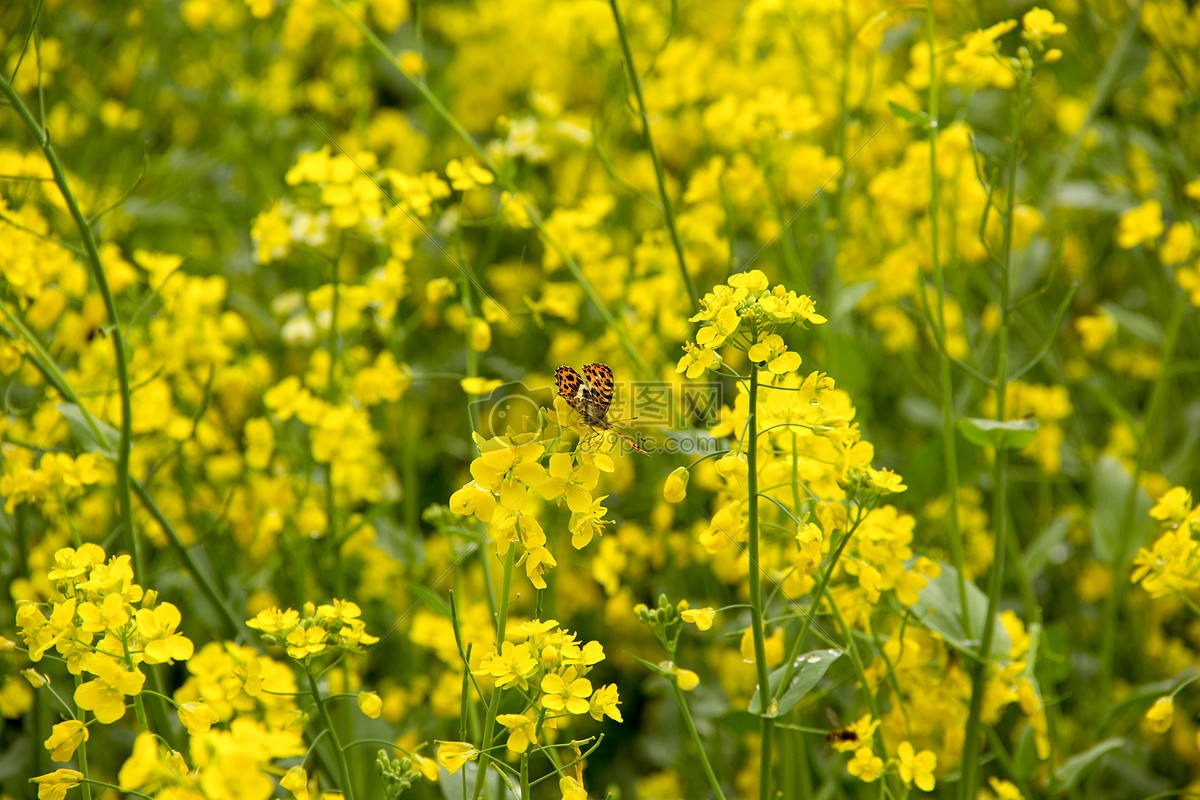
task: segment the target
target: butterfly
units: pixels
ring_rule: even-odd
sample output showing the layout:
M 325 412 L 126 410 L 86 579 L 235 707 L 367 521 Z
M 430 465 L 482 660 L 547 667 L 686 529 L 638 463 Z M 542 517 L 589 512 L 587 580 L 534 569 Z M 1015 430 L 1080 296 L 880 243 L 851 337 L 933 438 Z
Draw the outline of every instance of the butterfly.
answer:
M 611 430 L 625 441 L 635 450 L 644 454 L 649 454 L 631 439 L 613 428 L 607 417 L 607 412 L 611 403 L 615 386 L 612 370 L 606 365 L 599 363 L 592 363 L 582 367 L 586 380 L 570 366 L 560 366 L 556 371 L 555 376 L 558 393 L 581 416 L 584 423 L 593 429 L 602 430 Z

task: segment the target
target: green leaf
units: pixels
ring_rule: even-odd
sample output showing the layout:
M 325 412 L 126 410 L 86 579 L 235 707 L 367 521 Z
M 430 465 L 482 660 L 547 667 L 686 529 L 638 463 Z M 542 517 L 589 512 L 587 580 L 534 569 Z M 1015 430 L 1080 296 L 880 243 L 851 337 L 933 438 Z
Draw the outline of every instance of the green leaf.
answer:
M 1052 552 L 1062 546 L 1065 541 L 1073 519 L 1072 515 L 1063 513 L 1057 516 L 1043 529 L 1025 551 L 1024 556 L 1027 571 L 1032 575 L 1036 575 L 1042 571 L 1050 560 Z
M 1101 307 L 1110 313 L 1117 323 L 1118 327 L 1140 340 L 1155 346 L 1162 346 L 1164 338 L 1164 334 L 1161 324 L 1151 317 L 1133 312 L 1115 303 L 1102 303 Z
M 1068 791 L 1078 785 L 1083 778 L 1093 769 L 1097 761 L 1107 753 L 1125 746 L 1127 742 L 1122 738 L 1110 738 L 1077 755 L 1071 757 L 1052 775 L 1048 789 L 1053 793 L 1058 794 Z
M 957 424 L 958 429 L 968 441 L 980 446 L 990 446 L 1000 450 L 1020 450 L 1029 445 L 1035 437 L 1038 426 L 1036 419 L 1013 420 L 1004 422 L 979 418 L 960 418 Z
M 1197 668 L 1188 667 L 1168 678 L 1134 687 L 1109 709 L 1104 718 L 1104 725 L 1112 720 L 1131 713 L 1140 717 L 1153 703 L 1158 697 L 1172 693 L 1185 684 L 1197 680 Z
M 759 716 L 745 711 L 730 711 L 718 716 L 714 720 L 717 724 L 735 734 L 746 734 L 761 731 L 761 720 Z
M 87 413 L 75 403 L 61 402 L 56 407 L 67 421 L 73 436 L 86 452 L 99 452 L 114 461 L 117 457 L 117 446 L 120 441 L 120 433 L 109 425 Z
M 632 658 L 649 670 L 668 680 L 673 682 L 675 677 L 674 673 L 669 670 L 640 658 L 631 654 L 627 654 Z
M 1144 543 L 1152 529 L 1152 522 L 1148 515 L 1151 504 L 1149 496 L 1140 488 L 1136 489 L 1137 495 L 1130 530 L 1125 532 L 1122 527 L 1125 514 L 1125 505 L 1133 486 L 1133 478 L 1117 458 L 1103 455 L 1097 462 L 1092 472 L 1091 500 L 1093 511 L 1091 521 L 1093 540 L 1099 560 L 1110 565 L 1122 550 L 1128 554 Z M 1131 538 L 1122 549 L 1123 535 Z
M 1036 753 L 1036 736 L 1031 726 L 1026 723 L 1020 733 L 1014 755 L 1013 762 L 1015 769 L 1015 777 L 1027 781 L 1041 765 L 1041 760 Z
M 893 102 L 889 101 L 888 106 L 892 113 L 903 120 L 915 126 L 920 130 L 928 130 L 932 128 L 931 119 L 928 113 L 921 111 L 915 111 L 908 109 Z
M 941 576 L 930 580 L 928 585 L 920 592 L 918 601 L 912 608 L 915 615 L 929 629 L 939 634 L 954 648 L 968 655 L 977 655 L 980 637 L 982 633 L 987 611 L 987 596 L 973 583 L 968 581 L 965 585 L 972 637 L 967 636 L 962 623 L 963 617 L 959 596 L 957 573 L 951 565 L 941 563 Z M 1012 646 L 1011 638 L 997 616 L 990 653 L 992 658 L 1001 658 L 1007 655 Z
M 800 656 L 796 659 L 792 674 L 791 682 L 784 694 L 775 705 L 764 713 L 759 689 L 756 690 L 749 704 L 749 711 L 753 714 L 772 717 L 778 717 L 787 713 L 799 703 L 817 684 L 829 668 L 843 653 L 839 650 L 817 650 Z M 780 667 L 771 673 L 768 679 L 771 696 L 775 696 L 778 688 L 788 671 L 787 667 Z

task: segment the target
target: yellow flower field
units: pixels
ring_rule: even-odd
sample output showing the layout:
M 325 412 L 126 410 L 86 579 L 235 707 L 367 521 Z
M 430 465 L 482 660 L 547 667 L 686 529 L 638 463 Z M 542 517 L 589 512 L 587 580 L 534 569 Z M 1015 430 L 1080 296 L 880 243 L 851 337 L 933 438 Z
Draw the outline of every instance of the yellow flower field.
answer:
M 23 0 L 0 7 L 0 576 L 0 798 L 650 800 L 872 798 L 1132 798 L 1200 795 L 1200 118 L 1200 6 L 1177 0 L 1048 4 L 624 0 L 181 0 L 165 3 Z

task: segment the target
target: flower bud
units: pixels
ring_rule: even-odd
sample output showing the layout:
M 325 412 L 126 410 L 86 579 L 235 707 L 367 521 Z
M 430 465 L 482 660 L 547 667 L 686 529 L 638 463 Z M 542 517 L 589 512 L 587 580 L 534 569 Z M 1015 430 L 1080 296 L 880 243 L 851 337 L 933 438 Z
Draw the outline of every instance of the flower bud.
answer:
M 673 504 L 681 501 L 685 498 L 687 485 L 690 477 L 690 474 L 686 467 L 677 467 L 666 479 L 663 490 L 663 496 L 666 501 Z

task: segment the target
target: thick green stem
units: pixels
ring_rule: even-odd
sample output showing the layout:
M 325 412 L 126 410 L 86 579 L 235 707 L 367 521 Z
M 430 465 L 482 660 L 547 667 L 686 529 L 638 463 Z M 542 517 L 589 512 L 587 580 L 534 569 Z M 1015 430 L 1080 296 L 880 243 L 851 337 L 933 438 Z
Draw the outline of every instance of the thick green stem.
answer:
M 47 132 L 41 129 L 19 95 L 7 80 L 0 76 L 0 89 L 27 129 L 34 137 L 49 165 L 68 209 L 79 231 L 84 246 L 87 262 L 101 294 L 112 329 L 112 336 L 122 415 L 116 474 L 121 527 L 129 550 L 133 555 L 135 575 L 144 575 L 140 542 L 135 533 L 132 520 L 132 498 L 129 472 L 131 444 L 131 394 L 122 329 L 115 302 L 107 281 L 94 235 L 70 188 L 67 177 Z
M 308 679 L 314 701 L 325 728 L 330 737 L 334 750 L 335 759 L 339 772 L 339 777 L 343 794 L 347 800 L 354 800 L 354 792 L 349 769 L 339 735 L 328 712 L 326 700 L 321 694 L 315 677 L 309 666 L 305 664 L 304 671 Z

